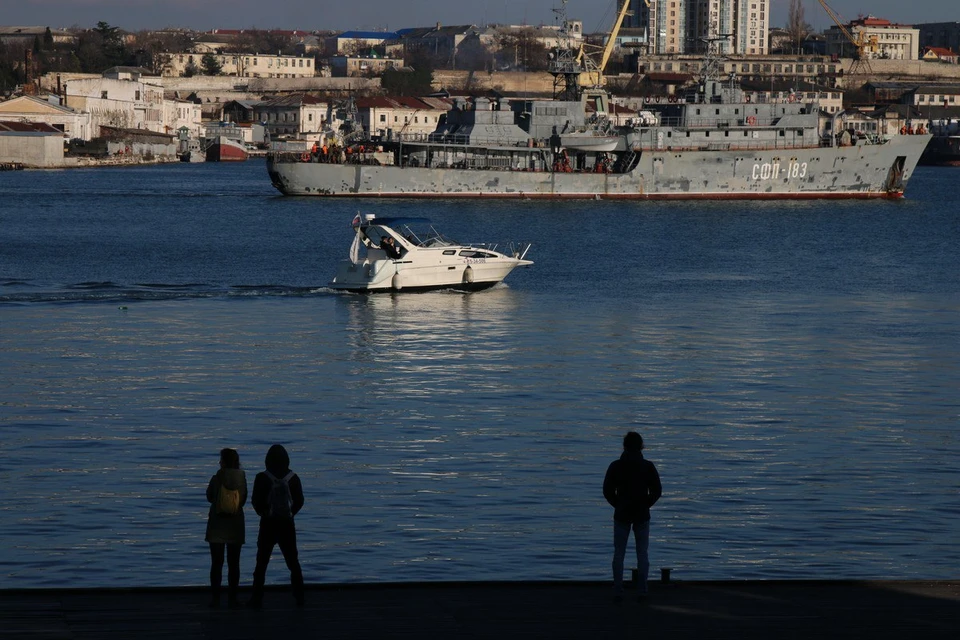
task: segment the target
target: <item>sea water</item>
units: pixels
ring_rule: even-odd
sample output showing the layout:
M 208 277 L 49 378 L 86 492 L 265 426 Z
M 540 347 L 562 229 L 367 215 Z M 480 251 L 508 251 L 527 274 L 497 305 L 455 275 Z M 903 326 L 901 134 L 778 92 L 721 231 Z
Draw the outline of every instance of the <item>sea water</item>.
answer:
M 336 200 L 280 197 L 270 186 L 262 159 L 239 164 L 192 164 L 114 169 L 0 173 L 0 571 L 3 587 L 198 585 L 208 580 L 205 489 L 223 447 L 237 447 L 251 484 L 271 443 L 284 443 L 307 496 L 296 523 L 306 580 L 317 583 L 438 580 L 609 579 L 613 512 L 600 495 L 603 475 L 627 430 L 639 430 L 663 480 L 664 495 L 653 511 L 651 562 L 681 579 L 956 578 L 960 560 L 958 478 L 960 411 L 960 200 L 955 169 L 919 168 L 902 201 L 706 202 Z M 440 231 L 463 241 L 530 241 L 533 264 L 487 292 L 365 295 L 335 293 L 326 286 L 353 239 L 350 221 L 357 212 L 429 217 Z M 257 520 L 248 506 L 244 583 L 252 572 Z M 267 580 L 287 581 L 282 562 L 276 558 Z

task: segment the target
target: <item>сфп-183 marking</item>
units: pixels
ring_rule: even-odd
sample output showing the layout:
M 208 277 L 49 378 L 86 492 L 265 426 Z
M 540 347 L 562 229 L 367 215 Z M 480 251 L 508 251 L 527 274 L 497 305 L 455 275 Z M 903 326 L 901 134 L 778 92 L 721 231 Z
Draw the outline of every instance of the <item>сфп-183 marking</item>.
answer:
M 780 162 L 766 163 L 758 163 L 754 164 L 752 172 L 752 180 L 758 180 L 797 179 L 802 179 L 806 177 L 807 169 L 807 162 L 801 162 L 789 161 L 784 169 Z

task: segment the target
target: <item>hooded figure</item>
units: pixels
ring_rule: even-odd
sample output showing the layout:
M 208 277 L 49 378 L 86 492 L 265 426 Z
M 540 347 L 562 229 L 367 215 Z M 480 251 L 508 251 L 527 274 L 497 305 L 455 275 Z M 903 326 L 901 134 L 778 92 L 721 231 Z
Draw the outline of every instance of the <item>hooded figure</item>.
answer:
M 252 504 L 260 518 L 257 546 L 257 558 L 251 598 L 247 605 L 251 608 L 260 609 L 262 602 L 266 572 L 274 546 L 279 546 L 291 576 L 292 591 L 298 607 L 304 605 L 304 586 L 302 572 L 298 557 L 294 517 L 304 505 L 304 495 L 299 477 L 289 469 L 289 457 L 283 445 L 275 444 L 269 449 L 265 459 L 266 470 L 257 474 L 253 488 Z

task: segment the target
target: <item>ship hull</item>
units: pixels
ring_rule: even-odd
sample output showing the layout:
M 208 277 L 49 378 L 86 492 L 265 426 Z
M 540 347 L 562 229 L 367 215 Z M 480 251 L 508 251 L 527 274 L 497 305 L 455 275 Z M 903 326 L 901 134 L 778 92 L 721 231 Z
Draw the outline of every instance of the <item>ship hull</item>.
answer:
M 960 136 L 934 136 L 921 157 L 919 164 L 931 166 L 960 166 Z
M 247 160 L 248 155 L 242 143 L 233 139 L 222 136 L 218 136 L 206 149 L 206 160 L 209 162 L 230 162 L 243 161 Z
M 307 163 L 288 160 L 279 155 L 268 156 L 268 170 L 274 186 L 285 195 L 334 197 L 473 198 L 746 199 L 900 198 L 930 135 L 896 136 L 885 144 L 832 147 L 748 150 L 644 150 L 633 169 L 625 173 L 605 173 L 406 167 L 388 165 Z

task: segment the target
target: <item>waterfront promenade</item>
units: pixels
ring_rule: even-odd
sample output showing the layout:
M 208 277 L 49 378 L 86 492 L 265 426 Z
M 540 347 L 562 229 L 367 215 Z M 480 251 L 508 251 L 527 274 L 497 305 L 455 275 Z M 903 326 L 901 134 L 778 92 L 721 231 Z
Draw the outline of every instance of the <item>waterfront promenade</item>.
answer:
M 201 588 L 0 590 L 0 639 L 65 639 L 156 638 L 237 640 L 267 638 L 527 638 L 611 638 L 646 637 L 662 639 L 738 638 L 742 640 L 779 638 L 898 638 L 953 638 L 960 625 L 960 581 L 762 581 L 677 582 L 652 584 L 650 597 L 639 603 L 629 590 L 621 602 L 614 601 L 608 583 L 588 582 L 433 583 L 308 586 L 306 606 L 298 610 L 287 590 L 268 590 L 262 611 L 207 608 L 207 591 Z

